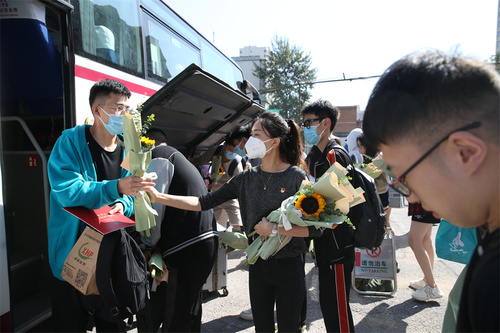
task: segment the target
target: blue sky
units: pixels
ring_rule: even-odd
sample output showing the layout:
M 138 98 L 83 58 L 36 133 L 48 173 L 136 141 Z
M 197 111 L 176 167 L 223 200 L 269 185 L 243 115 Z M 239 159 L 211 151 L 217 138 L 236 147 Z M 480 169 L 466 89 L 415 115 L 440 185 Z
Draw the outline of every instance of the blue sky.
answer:
M 393 62 L 407 54 L 423 48 L 435 48 L 447 52 L 458 50 L 461 54 L 487 60 L 495 52 L 498 0 L 422 0 L 418 1 L 396 0 L 322 0 L 299 1 L 295 0 L 164 0 L 175 10 L 227 55 L 233 57 L 239 55 L 239 49 L 249 45 L 270 47 L 274 35 L 288 38 L 291 44 L 298 46 L 312 57 L 312 65 L 318 69 L 317 79 L 321 80 L 377 75 L 381 74 Z M 371 80 L 317 84 L 312 91 L 312 101 L 321 98 L 329 100 L 336 105 L 359 105 L 363 111 L 376 79 Z

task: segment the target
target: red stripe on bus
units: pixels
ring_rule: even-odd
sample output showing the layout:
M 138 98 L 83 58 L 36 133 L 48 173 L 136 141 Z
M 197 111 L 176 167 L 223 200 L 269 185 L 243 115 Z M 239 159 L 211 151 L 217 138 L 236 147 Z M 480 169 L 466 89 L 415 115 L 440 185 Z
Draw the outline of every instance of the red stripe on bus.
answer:
M 156 91 L 156 90 L 149 88 L 112 76 L 99 72 L 77 65 L 75 65 L 75 76 L 95 82 L 107 78 L 119 81 L 126 85 L 128 89 L 132 92 L 148 96 L 149 97 L 153 95 Z

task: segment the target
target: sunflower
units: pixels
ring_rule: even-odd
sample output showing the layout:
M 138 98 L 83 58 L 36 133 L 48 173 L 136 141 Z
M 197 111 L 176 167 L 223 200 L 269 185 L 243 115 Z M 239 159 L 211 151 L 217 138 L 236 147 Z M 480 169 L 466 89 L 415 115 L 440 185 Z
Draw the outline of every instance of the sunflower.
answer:
M 219 169 L 217 174 L 219 175 L 223 175 L 224 173 L 224 169 L 222 165 L 220 165 Z
M 301 194 L 298 198 L 295 203 L 295 207 L 301 210 L 303 214 L 307 216 L 307 217 L 314 216 L 319 220 L 319 214 L 324 211 L 326 204 L 325 200 L 320 194 L 316 193 L 312 193 L 312 195 L 308 196 L 305 194 Z

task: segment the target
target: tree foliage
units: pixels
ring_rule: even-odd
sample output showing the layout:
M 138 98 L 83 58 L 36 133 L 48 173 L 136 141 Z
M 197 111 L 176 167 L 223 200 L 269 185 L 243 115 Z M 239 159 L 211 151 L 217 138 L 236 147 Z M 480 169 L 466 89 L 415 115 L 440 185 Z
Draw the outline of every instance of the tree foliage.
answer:
M 255 63 L 253 73 L 264 82 L 264 91 L 260 94 L 265 94 L 267 107 L 269 109 L 279 109 L 282 116 L 286 118 L 293 118 L 298 122 L 300 119 L 300 109 L 307 103 L 311 97 L 310 91 L 313 87 L 312 83 L 316 78 L 317 68 L 311 68 L 311 58 L 310 54 L 305 54 L 300 47 L 294 45 L 290 45 L 288 38 L 275 36 L 272 42 L 272 49 L 266 58 L 262 62 L 260 67 Z
M 496 70 L 500 73 L 500 53 L 496 53 L 496 54 L 491 56 L 489 60 L 489 62 L 495 65 Z

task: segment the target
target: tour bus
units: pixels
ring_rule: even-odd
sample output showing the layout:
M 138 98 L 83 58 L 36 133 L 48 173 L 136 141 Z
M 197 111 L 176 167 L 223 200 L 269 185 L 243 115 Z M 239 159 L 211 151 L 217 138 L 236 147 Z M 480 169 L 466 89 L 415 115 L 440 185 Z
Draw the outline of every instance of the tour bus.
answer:
M 220 51 L 161 0 L 0 0 L 0 84 L 1 138 L 0 199 L 0 331 L 26 331 L 52 315 L 50 305 L 52 274 L 48 263 L 47 246 L 47 230 L 50 186 L 47 175 L 47 162 L 55 142 L 64 129 L 93 121 L 88 100 L 90 87 L 99 79 L 110 78 L 123 82 L 133 93 L 132 104 L 152 104 L 156 117 L 155 125 L 163 128 L 176 147 L 188 156 L 222 142 L 227 133 L 238 126 L 247 124 L 263 110 L 258 101 L 258 92 L 245 80 L 239 67 Z

